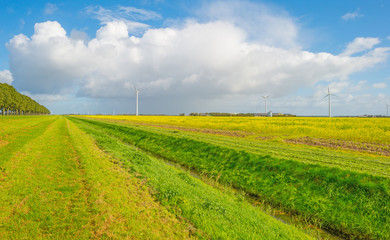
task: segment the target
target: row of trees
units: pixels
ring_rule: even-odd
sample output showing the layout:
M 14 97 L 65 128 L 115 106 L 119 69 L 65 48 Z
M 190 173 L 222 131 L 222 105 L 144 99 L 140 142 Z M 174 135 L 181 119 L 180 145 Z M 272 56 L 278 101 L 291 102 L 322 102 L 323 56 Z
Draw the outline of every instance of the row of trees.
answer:
M 190 113 L 189 116 L 230 116 L 247 117 L 252 117 L 256 114 L 252 113 L 231 113 L 215 112 L 212 112 L 208 113 Z
M 50 114 L 50 111 L 45 107 L 41 105 L 29 97 L 18 92 L 11 86 L 5 83 L 0 83 L 0 110 L 2 115 L 22 115 L 30 114 L 28 115 L 39 114 Z

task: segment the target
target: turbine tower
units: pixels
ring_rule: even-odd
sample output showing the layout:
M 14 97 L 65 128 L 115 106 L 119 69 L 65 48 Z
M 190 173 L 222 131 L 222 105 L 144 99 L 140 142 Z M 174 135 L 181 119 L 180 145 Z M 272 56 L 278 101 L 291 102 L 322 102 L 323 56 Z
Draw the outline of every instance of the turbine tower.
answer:
M 387 115 L 388 117 L 389 115 L 389 104 L 386 103 Z
M 267 113 L 267 102 L 269 95 L 265 96 L 261 96 L 265 99 L 265 113 Z
M 320 100 L 326 99 L 324 98 L 329 97 L 329 118 L 331 118 L 331 96 L 335 96 L 333 93 L 332 95 L 328 86 L 328 93 L 325 97 Z
M 142 89 L 138 89 L 135 85 L 134 88 L 134 89 L 136 93 L 136 116 L 140 115 L 138 113 L 138 96 L 140 91 L 142 91 Z

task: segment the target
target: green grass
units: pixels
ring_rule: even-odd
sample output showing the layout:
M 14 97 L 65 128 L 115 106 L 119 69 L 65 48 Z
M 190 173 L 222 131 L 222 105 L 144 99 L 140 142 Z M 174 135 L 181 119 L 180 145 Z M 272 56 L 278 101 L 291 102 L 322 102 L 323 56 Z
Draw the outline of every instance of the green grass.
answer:
M 3 161 L 0 170 L 0 239 L 6 239 L 135 239 L 184 239 L 192 236 L 189 229 L 190 224 L 184 220 L 180 220 L 157 202 L 149 192 L 149 188 L 139 180 L 121 168 L 119 162 L 100 150 L 89 136 L 78 129 L 74 124 L 62 117 L 55 116 L 37 118 L 34 124 L 27 123 L 31 118 L 18 118 L 15 123 L 21 127 L 13 127 L 12 134 L 7 136 L 8 145 L 0 147 L 0 156 L 7 156 L 7 161 Z M 32 128 L 25 129 L 24 125 Z M 13 126 L 11 121 L 8 126 Z
M 192 231 L 201 238 L 222 239 L 309 239 L 310 237 L 293 227 L 280 222 L 255 208 L 247 202 L 243 196 L 234 192 L 223 192 L 210 186 L 195 178 L 186 172 L 169 165 L 160 160 L 145 153 L 138 151 L 126 141 L 110 135 L 116 135 L 124 129 L 111 130 L 110 128 L 107 132 L 105 127 L 85 122 L 77 119 L 71 118 L 78 126 L 96 139 L 98 145 L 110 154 L 121 160 L 124 167 L 128 169 L 135 174 L 138 174 L 141 179 L 145 179 L 154 190 L 155 197 L 164 205 L 168 207 L 175 214 L 189 220 L 196 227 Z
M 278 141 L 263 141 L 244 138 L 214 135 L 215 134 L 207 134 L 188 131 L 181 131 L 163 128 L 139 125 L 132 125 L 130 122 L 130 125 L 138 129 L 150 132 L 167 135 L 179 138 L 187 138 L 208 143 L 226 148 L 242 151 L 259 155 L 268 155 L 282 159 L 291 160 L 312 164 L 318 164 L 329 167 L 333 167 L 356 172 L 367 173 L 372 175 L 390 178 L 390 157 L 375 156 L 354 152 L 354 153 L 315 147 L 298 145 L 293 145 Z M 117 123 L 118 125 L 129 126 L 129 124 Z M 113 120 L 104 119 L 103 121 L 111 122 Z
M 0 118 L 0 145 L 1 149 L 0 154 L 0 166 L 7 162 L 12 155 L 13 154 L 20 149 L 27 143 L 42 134 L 46 129 L 57 117 L 11 117 L 7 118 Z
M 80 121 L 100 129 L 126 143 L 132 144 L 158 156 L 181 164 L 198 172 L 207 174 L 226 184 L 231 184 L 236 187 L 258 196 L 292 213 L 300 215 L 314 223 L 354 238 L 372 238 L 383 239 L 390 238 L 390 193 L 390 180 L 384 177 L 316 164 L 311 164 L 279 158 L 272 155 L 265 155 L 221 146 L 192 139 L 147 131 L 138 127 L 120 125 L 87 120 Z

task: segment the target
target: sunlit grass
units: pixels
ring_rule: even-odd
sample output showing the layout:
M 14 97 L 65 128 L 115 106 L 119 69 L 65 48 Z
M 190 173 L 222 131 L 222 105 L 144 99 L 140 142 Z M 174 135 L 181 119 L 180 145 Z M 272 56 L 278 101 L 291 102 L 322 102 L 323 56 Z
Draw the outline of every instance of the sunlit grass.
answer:
M 186 166 L 198 172 L 207 174 L 226 184 L 230 184 L 247 191 L 280 206 L 289 212 L 298 214 L 309 222 L 358 238 L 387 238 L 390 231 L 388 224 L 390 213 L 387 207 L 390 203 L 389 191 L 390 187 L 390 179 L 341 169 L 336 166 L 332 167 L 303 163 L 286 159 L 277 158 L 272 155 L 263 155 L 242 151 L 239 147 L 235 149 L 191 139 L 182 136 L 178 137 L 174 134 L 154 133 L 130 124 L 126 126 L 117 124 L 83 120 L 97 128 L 106 129 L 107 134 L 113 135 L 125 142 L 132 144 L 154 154 Z
M 0 155 L 9 157 L 0 165 L 0 239 L 122 239 L 126 238 L 135 239 L 184 239 L 189 237 L 188 223 L 182 220 L 178 220 L 175 215 L 171 214 L 152 197 L 147 186 L 126 171 L 122 169 L 118 163 L 98 148 L 90 137 L 78 129 L 75 125 L 64 118 L 58 117 L 40 117 L 30 130 L 24 131 L 22 126 L 29 125 L 30 118 L 19 119 L 15 124 L 20 124 L 20 128 L 14 127 L 8 146 L 0 148 Z M 12 120 L 8 125 L 12 126 Z
M 219 239 L 307 239 L 311 238 L 293 227 L 280 222 L 253 207 L 240 195 L 236 195 L 232 193 L 224 193 L 212 187 L 193 177 L 189 174 L 179 169 L 168 165 L 161 160 L 136 150 L 133 146 L 128 145 L 129 142 L 123 139 L 124 134 L 119 136 L 117 131 L 108 130 L 104 127 L 86 123 L 76 119 L 72 119 L 85 131 L 94 137 L 99 145 L 106 151 L 122 161 L 123 164 L 126 168 L 139 175 L 140 178 L 147 180 L 148 184 L 153 187 L 157 199 L 163 204 L 169 207 L 172 212 L 187 219 L 195 225 L 196 229 L 191 230 L 202 238 Z

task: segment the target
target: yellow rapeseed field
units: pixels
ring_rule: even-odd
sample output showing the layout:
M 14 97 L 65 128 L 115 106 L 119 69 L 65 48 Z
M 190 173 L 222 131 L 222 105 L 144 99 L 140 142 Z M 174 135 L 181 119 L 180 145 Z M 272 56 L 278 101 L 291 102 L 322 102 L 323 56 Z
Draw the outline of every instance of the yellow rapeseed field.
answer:
M 259 117 L 231 117 L 169 116 L 145 116 L 97 115 L 95 116 L 85 116 L 94 118 L 107 119 L 127 122 L 147 124 L 163 126 L 176 126 L 188 128 L 213 129 L 244 132 L 249 133 L 253 136 L 271 136 L 283 138 L 299 138 L 306 137 L 324 139 L 330 139 L 362 142 L 382 144 L 390 144 L 390 118 L 326 118 L 304 117 L 292 117 L 288 118 L 278 117 L 271 118 Z

